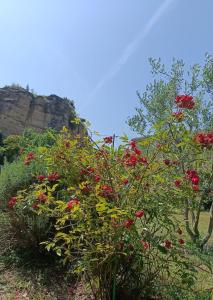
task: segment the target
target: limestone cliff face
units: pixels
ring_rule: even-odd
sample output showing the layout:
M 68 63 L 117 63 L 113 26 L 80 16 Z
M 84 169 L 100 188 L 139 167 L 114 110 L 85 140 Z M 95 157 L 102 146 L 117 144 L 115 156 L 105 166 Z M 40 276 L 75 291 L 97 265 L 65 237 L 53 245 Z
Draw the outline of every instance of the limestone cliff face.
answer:
M 32 128 L 39 132 L 40 132 L 49 127 L 56 129 L 58 132 L 64 125 L 72 130 L 76 130 L 70 121 L 76 117 L 74 105 L 71 101 L 59 97 L 55 95 L 45 96 L 39 96 L 35 95 L 28 91 L 20 87 L 14 87 L 10 86 L 8 87 L 0 88 L 0 131 L 4 135 L 17 134 L 21 134 L 25 128 Z

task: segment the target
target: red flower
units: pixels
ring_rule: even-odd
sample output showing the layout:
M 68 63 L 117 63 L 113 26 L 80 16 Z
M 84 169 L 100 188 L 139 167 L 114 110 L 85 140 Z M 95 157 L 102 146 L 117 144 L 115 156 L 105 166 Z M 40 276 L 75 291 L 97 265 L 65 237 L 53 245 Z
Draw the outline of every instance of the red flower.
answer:
M 58 172 L 54 172 L 48 175 L 48 180 L 51 182 L 57 181 L 60 177 L 59 173 Z
M 145 157 L 141 157 L 140 159 L 140 163 L 141 162 L 145 164 L 147 164 L 148 163 L 146 158 Z
M 147 242 L 143 240 L 140 241 L 143 246 L 144 250 L 146 250 L 150 248 L 150 244 Z
M 36 203 L 35 202 L 32 206 L 33 209 L 38 209 L 39 207 L 40 206 Z
M 181 180 L 175 180 L 174 183 L 176 187 L 180 187 L 180 186 L 182 182 Z
M 126 220 L 125 220 L 123 224 L 124 227 L 128 229 L 133 225 L 134 225 L 134 220 L 130 219 Z
M 33 152 L 29 152 L 27 156 L 28 159 L 34 159 L 35 157 L 34 153 Z
M 101 187 L 101 191 L 100 195 L 103 197 L 110 197 L 112 195 L 113 191 L 113 190 L 110 186 L 106 185 L 102 185 Z
M 198 133 L 195 137 L 194 139 L 196 140 L 194 141 L 201 145 L 205 147 L 206 146 L 211 146 L 213 143 L 213 133 L 207 133 L 209 134 L 202 133 Z
M 135 155 L 131 155 L 125 160 L 125 164 L 128 166 L 135 166 L 137 164 L 138 160 L 136 156 Z
M 185 108 L 192 109 L 194 107 L 195 103 L 192 96 L 188 95 L 178 95 L 177 97 L 176 95 L 175 101 L 176 105 L 180 108 Z
M 113 137 L 111 136 L 106 137 L 104 138 L 104 142 L 109 144 L 113 142 Z
M 46 194 L 42 192 L 42 193 L 39 194 L 38 199 L 40 202 L 45 202 L 47 199 L 47 195 Z
M 94 173 L 95 171 L 95 169 L 94 168 L 89 166 L 88 168 L 87 166 L 87 172 L 90 173 Z
M 80 201 L 78 199 L 74 198 L 75 199 L 70 199 L 68 203 L 67 204 L 67 209 L 71 209 L 70 210 L 74 207 L 72 206 L 79 205 L 80 205 Z
M 178 242 L 181 246 L 182 245 L 186 242 L 182 239 L 179 239 Z
M 169 240 L 165 240 L 164 243 L 164 247 L 168 249 L 172 248 L 172 242 Z
M 128 185 L 129 181 L 128 179 L 124 179 L 123 182 L 124 185 Z
M 16 203 L 17 202 L 17 198 L 15 197 L 14 197 L 10 198 L 10 200 L 8 202 L 8 208 L 12 209 Z
M 44 175 L 40 175 L 38 176 L 37 177 L 38 181 L 43 182 L 44 181 L 46 177 Z
M 193 185 L 192 188 L 194 191 L 199 191 L 199 186 L 197 185 Z
M 191 180 L 193 184 L 194 185 L 198 185 L 199 183 L 199 176 L 195 176 L 191 178 Z
M 181 235 L 182 234 L 182 230 L 179 228 L 178 227 L 177 233 Z
M 140 155 L 141 155 L 142 151 L 139 149 L 135 147 L 134 150 L 135 154 Z
M 131 140 L 133 141 L 129 141 L 131 142 L 129 143 L 132 149 L 134 149 L 136 146 L 136 141 L 135 140 Z
M 144 210 L 140 210 L 136 212 L 135 215 L 137 218 L 140 218 L 144 216 Z
M 169 159 L 165 159 L 164 161 L 163 159 L 164 164 L 168 166 L 170 166 L 171 163 Z
M 96 183 L 100 182 L 101 178 L 101 176 L 100 175 L 96 175 L 94 176 L 94 180 Z

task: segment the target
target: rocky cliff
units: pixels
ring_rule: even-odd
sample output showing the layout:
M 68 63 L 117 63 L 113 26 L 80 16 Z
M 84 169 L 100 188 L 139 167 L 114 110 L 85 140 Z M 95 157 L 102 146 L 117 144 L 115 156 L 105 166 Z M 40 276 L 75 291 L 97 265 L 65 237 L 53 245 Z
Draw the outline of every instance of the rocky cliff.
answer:
M 64 126 L 68 127 L 72 130 L 76 129 L 74 125 L 70 121 L 76 117 L 75 109 L 73 102 L 65 98 L 61 98 L 55 95 L 46 96 L 42 96 L 36 95 L 23 88 L 14 86 L 8 86 L 0 89 L 0 131 L 4 135 L 17 134 L 21 134 L 25 128 L 32 128 L 39 132 L 40 132 L 49 127 L 59 130 Z

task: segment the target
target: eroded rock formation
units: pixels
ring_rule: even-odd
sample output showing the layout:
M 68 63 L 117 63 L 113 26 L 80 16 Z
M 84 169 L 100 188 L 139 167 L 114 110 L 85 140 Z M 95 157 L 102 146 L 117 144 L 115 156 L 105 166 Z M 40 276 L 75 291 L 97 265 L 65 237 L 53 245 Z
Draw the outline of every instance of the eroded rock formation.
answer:
M 36 95 L 23 88 L 19 87 L 8 86 L 0 89 L 0 131 L 4 135 L 17 134 L 21 134 L 25 128 L 32 128 L 39 132 L 40 132 L 49 127 L 56 129 L 58 132 L 64 125 L 72 130 L 76 130 L 75 126 L 69 121 L 73 120 L 76 116 L 76 114 L 73 102 L 65 98 L 61 98 L 55 95 L 46 96 L 42 96 Z

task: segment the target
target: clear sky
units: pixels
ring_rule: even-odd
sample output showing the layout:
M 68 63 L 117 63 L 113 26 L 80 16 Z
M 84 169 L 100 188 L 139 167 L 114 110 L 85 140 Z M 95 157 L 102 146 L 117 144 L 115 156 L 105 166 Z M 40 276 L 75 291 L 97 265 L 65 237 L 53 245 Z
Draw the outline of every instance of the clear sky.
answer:
M 138 102 L 136 94 L 136 90 L 142 91 L 152 79 L 148 62 L 149 57 L 161 57 L 164 63 L 169 66 L 173 57 L 184 59 L 189 64 L 202 62 L 206 52 L 213 53 L 213 0 L 0 0 L 0 86 L 13 83 L 18 83 L 25 87 L 27 84 L 39 94 L 45 95 L 54 94 L 75 100 L 76 109 L 80 116 L 89 120 L 92 124 L 93 129 L 107 135 L 127 133 L 130 137 L 134 136 L 126 123 L 127 117 L 133 115 Z

